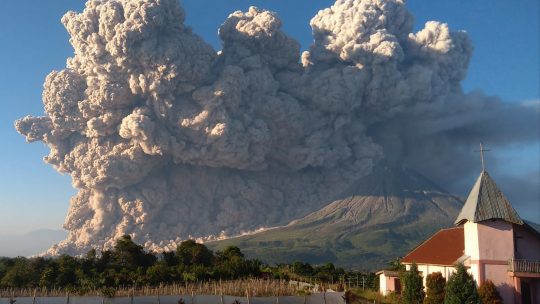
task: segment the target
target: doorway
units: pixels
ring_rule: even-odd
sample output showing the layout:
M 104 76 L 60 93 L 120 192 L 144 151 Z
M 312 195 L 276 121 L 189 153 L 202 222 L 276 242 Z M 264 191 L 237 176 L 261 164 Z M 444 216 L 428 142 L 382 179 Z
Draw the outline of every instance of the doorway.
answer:
M 531 289 L 529 283 L 525 282 L 521 282 L 521 292 L 522 304 L 532 304 L 531 295 Z

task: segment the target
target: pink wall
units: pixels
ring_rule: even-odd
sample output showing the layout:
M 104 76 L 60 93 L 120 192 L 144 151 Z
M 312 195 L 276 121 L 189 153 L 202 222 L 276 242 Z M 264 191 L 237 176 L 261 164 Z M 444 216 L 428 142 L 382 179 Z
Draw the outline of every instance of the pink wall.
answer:
M 493 260 L 506 261 L 514 257 L 514 240 L 512 224 L 501 220 L 497 220 L 493 221 L 489 220 L 478 223 L 479 260 Z
M 485 280 L 491 280 L 496 285 L 499 292 L 502 298 L 504 303 L 514 303 L 514 282 L 513 277 L 508 276 L 507 268 L 507 264 L 503 265 L 483 264 L 484 274 Z
M 514 303 L 514 279 L 508 275 L 508 260 L 514 258 L 514 236 L 513 225 L 507 222 L 501 220 L 489 221 L 478 222 L 478 231 L 479 261 L 474 261 L 478 266 L 479 278 L 477 278 L 479 285 L 488 280 L 493 281 L 505 303 Z
M 395 284 L 395 278 L 389 277 L 388 277 L 387 285 L 387 289 L 390 291 L 396 291 Z

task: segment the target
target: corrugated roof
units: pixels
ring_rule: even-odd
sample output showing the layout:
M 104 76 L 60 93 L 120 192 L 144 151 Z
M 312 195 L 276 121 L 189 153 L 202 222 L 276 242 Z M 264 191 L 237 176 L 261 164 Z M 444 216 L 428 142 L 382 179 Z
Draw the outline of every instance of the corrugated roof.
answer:
M 430 238 L 413 250 L 406 256 L 402 259 L 401 263 L 411 263 L 441 265 L 446 265 L 450 266 L 463 256 L 465 247 L 464 236 L 464 227 L 454 227 L 456 228 L 443 229 L 439 231 Z
M 462 209 L 455 222 L 456 225 L 460 224 L 466 221 L 477 222 L 493 219 L 501 219 L 511 223 L 523 225 L 523 221 L 502 193 L 486 171 L 483 171 L 478 178 L 471 191 Z

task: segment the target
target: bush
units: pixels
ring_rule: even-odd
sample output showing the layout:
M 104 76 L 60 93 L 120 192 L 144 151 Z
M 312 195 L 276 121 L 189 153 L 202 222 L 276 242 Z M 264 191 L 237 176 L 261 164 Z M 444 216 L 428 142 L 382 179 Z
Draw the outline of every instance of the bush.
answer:
M 488 280 L 483 283 L 478 290 L 479 296 L 483 304 L 501 304 L 503 303 L 502 298 L 499 293 L 495 285 L 492 281 Z
M 446 279 L 442 275 L 440 272 L 435 272 L 430 274 L 426 278 L 426 288 L 427 286 L 426 296 L 424 300 L 424 304 L 439 304 L 444 302 L 445 292 Z
M 402 295 L 403 299 L 403 303 L 408 304 L 418 304 L 422 303 L 425 295 L 424 290 L 422 277 L 419 272 L 416 263 L 413 263 L 409 271 L 405 272 L 402 276 L 402 280 L 404 285 L 404 289 Z
M 104 287 L 100 289 L 102 296 L 109 298 L 114 298 L 116 293 L 116 292 L 115 288 L 109 287 Z
M 465 267 L 461 262 L 455 266 L 457 270 L 449 279 L 446 286 L 445 291 L 445 295 L 444 304 L 481 304 L 476 285 L 476 283 L 473 277 L 467 271 Z
M 359 298 L 356 294 L 349 290 L 347 290 L 343 296 L 342 298 L 343 298 L 346 304 L 356 303 L 358 300 L 359 302 Z

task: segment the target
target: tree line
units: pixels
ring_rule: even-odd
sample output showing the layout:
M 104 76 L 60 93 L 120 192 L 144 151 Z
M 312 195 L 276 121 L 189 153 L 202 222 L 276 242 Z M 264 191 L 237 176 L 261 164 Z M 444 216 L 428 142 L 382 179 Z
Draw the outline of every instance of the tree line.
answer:
M 84 256 L 77 257 L 66 255 L 55 257 L 32 257 L 0 258 L 0 288 L 33 288 L 64 289 L 82 293 L 86 291 L 108 288 L 147 286 L 157 286 L 162 284 L 195 282 L 207 280 L 229 280 L 249 278 L 288 279 L 306 280 L 314 277 L 319 282 L 340 282 L 345 285 L 344 276 L 357 276 L 361 273 L 346 272 L 343 268 L 335 267 L 332 263 L 316 266 L 301 262 L 289 264 L 267 265 L 256 259 L 247 259 L 238 247 L 230 246 L 220 251 L 213 252 L 204 245 L 191 240 L 184 241 L 173 251 L 158 253 L 145 251 L 143 247 L 132 240 L 130 236 L 126 235 L 118 239 L 112 249 L 99 252 L 91 250 Z M 364 282 L 370 286 L 375 285 L 375 277 L 372 273 L 368 278 L 370 282 Z

